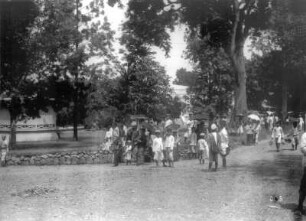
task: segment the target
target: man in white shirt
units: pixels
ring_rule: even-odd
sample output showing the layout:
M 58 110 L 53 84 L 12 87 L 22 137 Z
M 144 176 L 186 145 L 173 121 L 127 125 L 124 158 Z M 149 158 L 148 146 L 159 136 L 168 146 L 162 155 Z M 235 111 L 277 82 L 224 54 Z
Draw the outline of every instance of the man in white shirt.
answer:
M 279 122 L 276 122 L 276 126 L 273 129 L 271 139 L 275 141 L 277 152 L 279 152 L 280 147 L 281 143 L 284 138 L 284 135 L 282 127 L 281 127 Z
M 304 131 L 304 121 L 301 115 L 299 117 L 299 128 L 298 128 L 300 131 Z
M 174 161 L 173 157 L 174 141 L 174 135 L 173 137 L 172 132 L 169 128 L 167 131 L 165 142 L 165 146 L 164 144 L 167 154 L 167 158 L 169 165 L 169 167 L 174 167 L 174 165 L 173 161 Z
M 161 132 L 158 130 L 156 130 L 155 133 L 156 137 L 153 140 L 152 150 L 154 153 L 154 159 L 156 163 L 156 166 L 159 166 L 159 162 L 163 160 L 163 144 L 162 139 L 160 135 Z

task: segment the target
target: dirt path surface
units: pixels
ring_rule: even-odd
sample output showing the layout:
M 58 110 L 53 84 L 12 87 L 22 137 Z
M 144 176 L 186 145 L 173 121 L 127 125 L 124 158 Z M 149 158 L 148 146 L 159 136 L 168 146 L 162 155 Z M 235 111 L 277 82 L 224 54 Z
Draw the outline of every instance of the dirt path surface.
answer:
M 283 150 L 278 153 L 266 143 L 262 143 L 257 147 L 241 147 L 234 150 L 228 158 L 228 170 L 221 169 L 216 172 L 207 172 L 207 164 L 199 165 L 198 161 L 194 160 L 175 162 L 175 168 L 156 168 L 153 164 L 149 164 L 137 167 L 133 165 L 126 166 L 122 164 L 118 167 L 111 167 L 111 165 L 96 165 L 25 167 L 12 167 L 0 168 L 0 220 L 31 220 L 35 221 L 50 220 L 144 220 L 223 220 L 227 221 L 254 220 L 297 220 L 291 210 L 297 206 L 299 182 L 302 174 L 301 155 L 298 151 L 291 151 L 289 146 L 283 146 Z M 284 198 L 281 204 L 270 202 L 270 195 L 280 195 Z

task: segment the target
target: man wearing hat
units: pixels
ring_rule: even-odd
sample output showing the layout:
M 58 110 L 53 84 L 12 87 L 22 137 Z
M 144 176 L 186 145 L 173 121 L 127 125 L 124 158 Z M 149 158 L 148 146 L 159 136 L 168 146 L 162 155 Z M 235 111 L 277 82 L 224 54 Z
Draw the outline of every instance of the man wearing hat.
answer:
M 211 127 L 211 132 L 208 136 L 208 140 L 207 138 L 209 149 L 209 170 L 211 170 L 213 162 L 215 162 L 215 171 L 217 171 L 218 165 L 218 154 L 220 153 L 221 145 L 221 138 L 219 134 L 217 132 L 218 128 L 217 128 L 216 124 L 212 124 Z

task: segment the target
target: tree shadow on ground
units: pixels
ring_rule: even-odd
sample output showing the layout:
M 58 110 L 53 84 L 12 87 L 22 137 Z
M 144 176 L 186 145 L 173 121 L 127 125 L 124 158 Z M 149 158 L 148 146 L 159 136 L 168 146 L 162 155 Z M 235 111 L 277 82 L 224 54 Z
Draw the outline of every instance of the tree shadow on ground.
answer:
M 297 204 L 295 203 L 286 203 L 288 204 L 283 204 L 280 206 L 284 209 L 289 210 L 292 212 L 292 220 L 295 221 L 299 221 L 304 220 L 303 217 L 304 215 L 305 217 L 305 214 L 301 215 L 303 214 L 298 214 L 296 210 L 297 206 Z M 304 210 L 305 212 L 305 207 L 303 208 Z
M 293 154 L 294 152 L 287 152 L 284 154 L 280 153 L 275 155 L 273 159 L 269 160 L 263 159 L 257 160 L 250 164 L 248 162 L 230 165 L 231 170 L 239 171 L 243 172 L 244 171 L 250 172 L 262 180 L 265 181 L 275 182 L 280 181 L 286 181 L 287 183 L 295 186 L 299 184 L 299 181 L 302 175 L 302 168 L 301 163 L 302 157 L 301 155 Z

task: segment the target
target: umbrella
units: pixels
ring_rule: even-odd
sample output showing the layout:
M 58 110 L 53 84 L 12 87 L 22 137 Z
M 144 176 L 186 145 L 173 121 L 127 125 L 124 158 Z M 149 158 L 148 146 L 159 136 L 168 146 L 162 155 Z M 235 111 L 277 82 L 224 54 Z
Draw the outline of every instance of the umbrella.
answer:
M 150 132 L 154 132 L 155 130 L 154 131 L 154 126 L 148 123 L 144 122 L 141 124 L 141 127 L 146 129 L 150 131 Z
M 181 126 L 178 124 L 172 124 L 167 127 L 165 128 L 173 130 L 178 130 Z
M 260 120 L 259 116 L 254 114 L 250 114 L 249 116 L 248 114 L 248 118 L 256 121 L 260 121 Z

